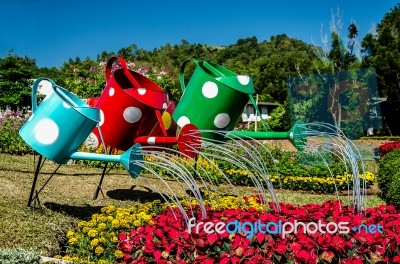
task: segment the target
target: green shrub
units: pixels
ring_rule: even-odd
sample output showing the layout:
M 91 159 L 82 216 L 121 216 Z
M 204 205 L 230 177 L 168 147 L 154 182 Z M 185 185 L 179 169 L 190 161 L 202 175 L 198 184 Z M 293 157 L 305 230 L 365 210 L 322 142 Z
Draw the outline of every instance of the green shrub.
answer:
M 389 189 L 394 179 L 397 172 L 400 167 L 400 149 L 396 149 L 392 151 L 391 151 L 381 159 L 379 166 L 377 179 L 379 188 L 380 188 L 381 192 L 381 196 L 385 199 L 386 199 Z
M 1 120 L 0 125 L 0 153 L 13 154 L 20 155 L 32 153 L 33 155 L 33 150 L 23 141 L 18 132 L 24 121 L 24 120 L 11 117 L 6 117 Z
M 0 249 L 0 263 L 5 264 L 33 264 L 40 263 L 41 258 L 40 255 L 34 252 L 21 249 L 16 248 L 18 249 Z
M 393 180 L 388 188 L 388 191 L 385 199 L 387 204 L 390 204 L 395 206 L 398 211 L 400 208 L 400 172 L 399 172 L 394 175 Z

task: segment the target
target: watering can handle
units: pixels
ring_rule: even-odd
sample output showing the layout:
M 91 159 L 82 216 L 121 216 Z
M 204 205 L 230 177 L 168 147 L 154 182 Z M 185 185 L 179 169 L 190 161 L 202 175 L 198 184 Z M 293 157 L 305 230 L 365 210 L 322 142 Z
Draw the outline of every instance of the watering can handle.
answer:
M 107 63 L 105 72 L 106 82 L 107 83 L 111 77 L 112 64 L 117 60 L 120 62 L 122 69 L 128 69 L 126 61 L 123 58 L 115 56 L 109 59 Z
M 199 65 L 199 61 L 195 59 L 191 60 L 188 60 L 183 63 L 180 70 L 179 81 L 180 79 L 180 85 L 183 93 L 186 88 L 184 81 L 184 70 L 188 62 L 189 62 L 193 61 L 197 66 Z M 206 61 L 201 61 L 203 62 L 203 66 L 213 74 L 216 76 L 220 77 L 224 77 L 226 75 L 214 67 L 209 63 Z
M 209 63 L 207 61 L 203 61 L 203 66 L 206 68 L 216 76 L 223 77 L 226 75 L 220 71 Z
M 111 77 L 112 64 L 113 64 L 115 60 L 118 60 L 120 62 L 122 69 L 126 70 L 128 73 L 126 76 L 132 84 L 134 87 L 139 88 L 140 86 L 140 85 L 137 81 L 131 74 L 128 69 L 126 61 L 123 58 L 115 56 L 113 57 L 112 57 L 108 60 L 105 73 L 106 78 L 106 82 L 107 84 Z
M 38 105 L 37 102 L 37 94 L 38 86 L 41 81 L 46 80 L 50 82 L 52 86 L 53 90 L 56 85 L 54 81 L 48 78 L 43 77 L 39 77 L 41 78 L 36 79 L 32 87 L 32 93 L 31 97 L 32 105 L 32 111 L 33 113 L 36 109 Z
M 188 60 L 184 61 L 181 67 L 179 77 L 180 84 L 182 92 L 184 92 L 186 88 L 184 78 L 184 70 L 187 64 L 192 61 L 196 63 L 197 66 L 198 64 L 198 60 Z

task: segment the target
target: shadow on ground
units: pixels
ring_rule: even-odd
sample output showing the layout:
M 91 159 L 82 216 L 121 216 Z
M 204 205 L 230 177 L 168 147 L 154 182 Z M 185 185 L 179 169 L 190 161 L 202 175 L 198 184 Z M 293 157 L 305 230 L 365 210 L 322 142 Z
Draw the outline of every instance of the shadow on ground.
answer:
M 134 201 L 143 203 L 147 202 L 151 202 L 155 200 L 159 200 L 164 201 L 163 197 L 160 193 L 156 192 L 154 192 L 150 189 L 146 187 L 142 186 L 140 186 L 142 188 L 146 190 L 138 190 L 134 188 L 139 187 L 135 185 L 134 185 L 129 189 L 118 189 L 107 191 L 106 195 L 111 198 L 116 200 L 125 201 Z M 164 193 L 163 195 L 167 197 Z
M 101 208 L 105 206 L 92 206 L 88 205 L 80 206 L 70 205 L 60 204 L 52 202 L 47 202 L 43 205 L 47 208 L 55 212 L 62 213 L 81 220 L 87 220 L 91 219 L 92 215 L 97 213 L 101 213 Z

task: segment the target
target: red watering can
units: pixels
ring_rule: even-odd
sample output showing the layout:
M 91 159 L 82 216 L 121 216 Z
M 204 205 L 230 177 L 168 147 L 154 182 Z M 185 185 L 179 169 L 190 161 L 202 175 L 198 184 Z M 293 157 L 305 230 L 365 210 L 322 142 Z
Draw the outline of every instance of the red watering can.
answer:
M 99 132 L 97 128 L 93 131 L 98 143 L 101 136 L 103 136 L 104 140 L 107 145 L 120 150 L 125 150 L 132 146 L 136 137 L 143 135 L 148 135 L 158 121 L 157 116 L 161 116 L 162 110 L 168 108 L 168 103 L 167 94 L 158 86 L 152 81 L 139 73 L 129 70 L 124 59 L 120 57 L 111 57 L 107 63 L 105 72 L 106 80 L 106 87 L 98 99 L 94 106 L 100 109 L 100 124 L 102 135 Z M 120 68 L 112 72 L 112 66 L 115 61 L 119 61 Z M 98 147 L 94 143 L 92 147 Z

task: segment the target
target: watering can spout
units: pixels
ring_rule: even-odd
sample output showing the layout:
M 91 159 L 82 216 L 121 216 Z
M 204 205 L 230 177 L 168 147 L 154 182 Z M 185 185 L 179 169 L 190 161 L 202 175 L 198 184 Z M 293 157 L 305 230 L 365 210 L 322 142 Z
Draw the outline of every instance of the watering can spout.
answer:
M 307 142 L 307 135 L 306 137 L 304 122 L 300 120 L 298 120 L 295 124 L 289 131 L 289 139 L 294 146 L 300 151 L 304 149 Z
M 142 149 L 140 144 L 135 144 L 121 155 L 120 163 L 121 161 L 121 163 L 128 172 L 132 178 L 137 178 L 139 175 L 141 171 L 141 167 L 138 165 L 138 161 L 142 161 L 143 159 Z
M 137 178 L 141 171 L 141 167 L 138 163 L 143 160 L 142 149 L 140 144 L 135 144 L 121 155 L 112 155 L 95 153 L 81 152 L 75 152 L 70 155 L 70 159 L 85 160 L 99 161 L 108 162 L 114 162 L 121 163 L 128 172 L 132 178 Z
M 288 139 L 299 151 L 303 150 L 306 144 L 307 140 L 305 132 L 304 122 L 300 120 L 295 123 L 295 125 L 287 132 L 263 131 L 249 131 L 235 130 L 230 132 L 225 135 L 225 139 L 242 139 L 246 140 L 255 139 L 263 140 L 274 139 Z

